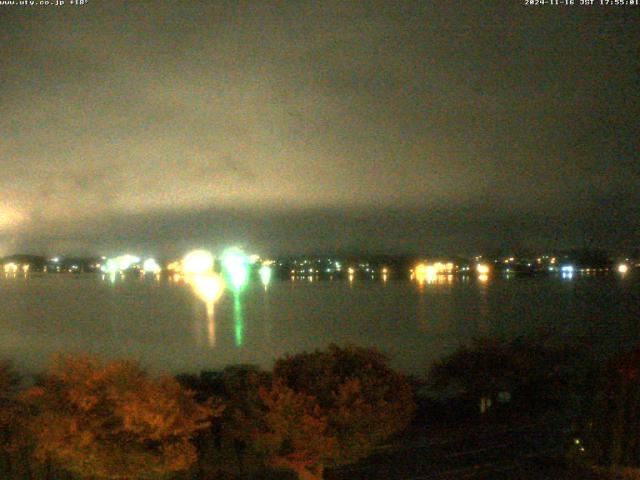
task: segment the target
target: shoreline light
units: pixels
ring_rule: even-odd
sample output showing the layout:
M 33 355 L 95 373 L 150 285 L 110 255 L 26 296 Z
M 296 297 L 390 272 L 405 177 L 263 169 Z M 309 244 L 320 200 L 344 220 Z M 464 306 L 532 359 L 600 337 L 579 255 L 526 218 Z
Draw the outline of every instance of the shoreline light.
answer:
M 230 281 L 235 290 L 241 289 L 246 283 L 248 279 L 248 269 L 249 259 L 240 249 L 229 249 L 223 254 L 222 261 L 222 266 Z
M 212 254 L 205 250 L 195 250 L 189 253 L 182 259 L 182 271 L 186 274 L 202 274 L 210 272 L 213 270 L 214 262 L 214 258 Z
M 476 267 L 477 273 L 480 275 L 488 275 L 488 274 L 490 270 L 489 266 L 486 264 L 478 264 Z
M 259 274 L 261 279 L 262 284 L 266 287 L 268 286 L 271 280 L 272 273 L 272 269 L 271 267 L 267 265 L 263 265 L 259 270 Z
M 146 273 L 157 274 L 161 272 L 161 268 L 160 266 L 155 259 L 151 258 L 149 258 L 144 261 L 143 266 L 143 272 Z
M 623 263 L 619 265 L 618 264 L 617 271 L 622 274 L 623 274 L 627 273 L 629 268 L 627 264 Z
M 16 273 L 18 269 L 18 265 L 16 263 L 12 262 L 9 263 L 5 264 L 4 265 L 4 272 L 7 273 Z

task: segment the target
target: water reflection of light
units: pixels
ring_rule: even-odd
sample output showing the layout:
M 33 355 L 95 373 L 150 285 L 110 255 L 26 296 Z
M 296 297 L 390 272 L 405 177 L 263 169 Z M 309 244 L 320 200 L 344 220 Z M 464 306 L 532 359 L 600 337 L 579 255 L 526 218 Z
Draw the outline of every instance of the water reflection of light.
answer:
M 426 332 L 428 331 L 428 328 L 426 310 L 425 295 L 418 295 L 417 312 L 417 321 L 419 330 Z
M 243 318 L 242 307 L 240 297 L 240 292 L 236 290 L 234 293 L 234 326 L 235 338 L 236 346 L 243 346 L 244 326 L 244 322 Z
M 272 269 L 269 265 L 264 265 L 260 268 L 259 273 L 263 286 L 264 285 L 265 289 L 267 288 L 271 280 L 272 273 Z
M 216 273 L 205 273 L 207 274 L 191 275 L 184 278 L 192 288 L 197 297 L 201 299 L 206 304 L 207 320 L 207 328 L 208 342 L 210 346 L 214 346 L 216 341 L 215 336 L 215 326 L 214 307 L 215 303 L 219 298 L 224 288 L 224 284 L 221 278 Z
M 420 286 L 424 285 L 425 282 L 430 283 L 435 280 L 435 275 L 436 275 L 434 267 L 423 263 L 416 265 L 415 272 L 415 277 Z
M 573 278 L 573 272 L 571 271 L 563 271 L 562 273 L 562 277 L 563 279 L 567 279 L 569 280 Z
M 186 280 L 192 287 L 197 296 L 206 303 L 217 301 L 222 293 L 224 286 L 222 279 L 216 273 L 210 273 L 206 274 L 186 276 Z
M 214 303 L 207 304 L 207 334 L 208 344 L 211 346 L 215 346 L 216 340 L 215 320 L 214 313 L 214 305 Z
M 482 283 L 484 283 L 488 282 L 488 278 L 489 278 L 487 274 L 481 274 L 479 275 L 478 276 L 478 280 Z

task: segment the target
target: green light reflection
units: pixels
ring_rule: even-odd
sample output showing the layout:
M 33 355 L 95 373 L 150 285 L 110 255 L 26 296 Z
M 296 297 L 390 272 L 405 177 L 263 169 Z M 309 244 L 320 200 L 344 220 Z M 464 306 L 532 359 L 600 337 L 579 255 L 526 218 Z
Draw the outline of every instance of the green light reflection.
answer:
M 239 347 L 243 345 L 244 335 L 244 323 L 242 310 L 242 306 L 240 298 L 240 292 L 237 288 L 234 292 L 234 326 L 236 347 L 237 346 Z

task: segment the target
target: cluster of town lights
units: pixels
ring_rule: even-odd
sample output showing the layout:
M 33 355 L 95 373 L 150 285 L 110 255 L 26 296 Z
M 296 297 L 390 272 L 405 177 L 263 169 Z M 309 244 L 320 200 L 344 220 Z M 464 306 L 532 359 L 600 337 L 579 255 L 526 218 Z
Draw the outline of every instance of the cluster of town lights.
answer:
M 13 262 L 9 262 L 9 263 L 4 264 L 4 272 L 7 274 L 15 274 L 21 270 L 24 274 L 28 273 L 30 266 L 29 264 L 18 265 L 18 264 Z
M 194 250 L 186 255 L 180 260 L 168 264 L 164 269 L 156 259 L 149 257 L 143 259 L 133 254 L 125 254 L 111 258 L 102 257 L 101 262 L 90 265 L 115 279 L 116 274 L 134 271 L 146 275 L 153 275 L 158 279 L 163 270 L 169 272 L 175 280 L 184 275 L 198 275 L 214 272 L 216 264 L 216 257 L 206 250 Z M 262 283 L 266 289 L 272 280 L 272 267 L 273 261 L 261 259 L 259 255 L 246 255 L 241 249 L 234 247 L 224 251 L 219 259 L 221 276 L 234 291 L 241 291 L 249 280 L 251 268 L 255 268 Z M 448 262 L 418 263 L 410 272 L 410 278 L 421 284 L 445 281 L 449 282 L 455 273 L 468 274 L 472 267 L 468 265 L 459 266 Z M 541 257 L 536 260 L 538 264 L 548 260 L 550 264 L 547 271 L 560 273 L 563 278 L 572 278 L 575 272 L 588 273 L 610 269 L 606 268 L 577 268 L 570 264 L 558 264 L 556 257 Z M 311 282 L 315 275 L 325 272 L 329 274 L 342 272 L 342 265 L 329 259 L 330 265 L 326 268 L 316 267 L 304 259 L 301 266 L 291 270 L 291 278 L 296 279 L 296 274 L 307 276 Z M 357 275 L 364 274 L 374 278 L 374 268 L 365 263 L 355 268 L 351 266 L 345 269 L 349 282 L 353 282 Z M 490 263 L 481 263 L 482 257 L 475 257 L 475 270 L 480 281 L 487 281 L 493 269 Z M 3 265 L 4 274 L 29 273 L 30 264 L 11 261 Z M 622 276 L 630 272 L 629 258 L 626 261 L 616 264 L 613 270 Z M 390 271 L 386 266 L 379 269 L 383 282 L 388 280 Z M 60 272 L 60 257 L 53 257 L 48 261 L 57 265 L 53 270 Z M 63 270 L 77 273 L 82 270 L 75 264 Z M 513 256 L 499 262 L 509 265 L 516 261 Z M 503 271 L 508 275 L 513 272 L 510 267 Z M 528 268 L 533 263 L 527 263 Z

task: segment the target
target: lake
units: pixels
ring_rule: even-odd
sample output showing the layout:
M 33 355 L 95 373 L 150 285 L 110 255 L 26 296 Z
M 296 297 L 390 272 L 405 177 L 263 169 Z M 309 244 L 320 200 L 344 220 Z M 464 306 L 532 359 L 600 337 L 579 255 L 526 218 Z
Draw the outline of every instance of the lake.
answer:
M 504 278 L 496 277 L 483 282 L 474 276 L 441 278 L 438 283 L 422 285 L 403 280 L 373 281 L 273 281 L 266 290 L 256 280 L 238 294 L 225 290 L 211 313 L 189 285 L 166 278 L 118 277 L 114 281 L 97 274 L 35 274 L 0 277 L 0 357 L 9 357 L 24 371 L 36 371 L 46 366 L 53 352 L 85 351 L 109 358 L 122 357 L 137 359 L 152 372 L 179 373 L 221 368 L 230 364 L 255 364 L 269 369 L 275 358 L 285 354 L 326 347 L 329 343 L 375 346 L 390 356 L 392 365 L 408 373 L 423 375 L 433 361 L 456 349 L 462 343 L 479 336 L 511 336 L 535 333 L 547 333 L 559 342 L 587 342 L 599 353 L 633 345 L 640 337 L 640 284 L 638 271 L 623 276 L 613 273 L 594 276 L 579 275 L 569 278 L 554 276 Z

